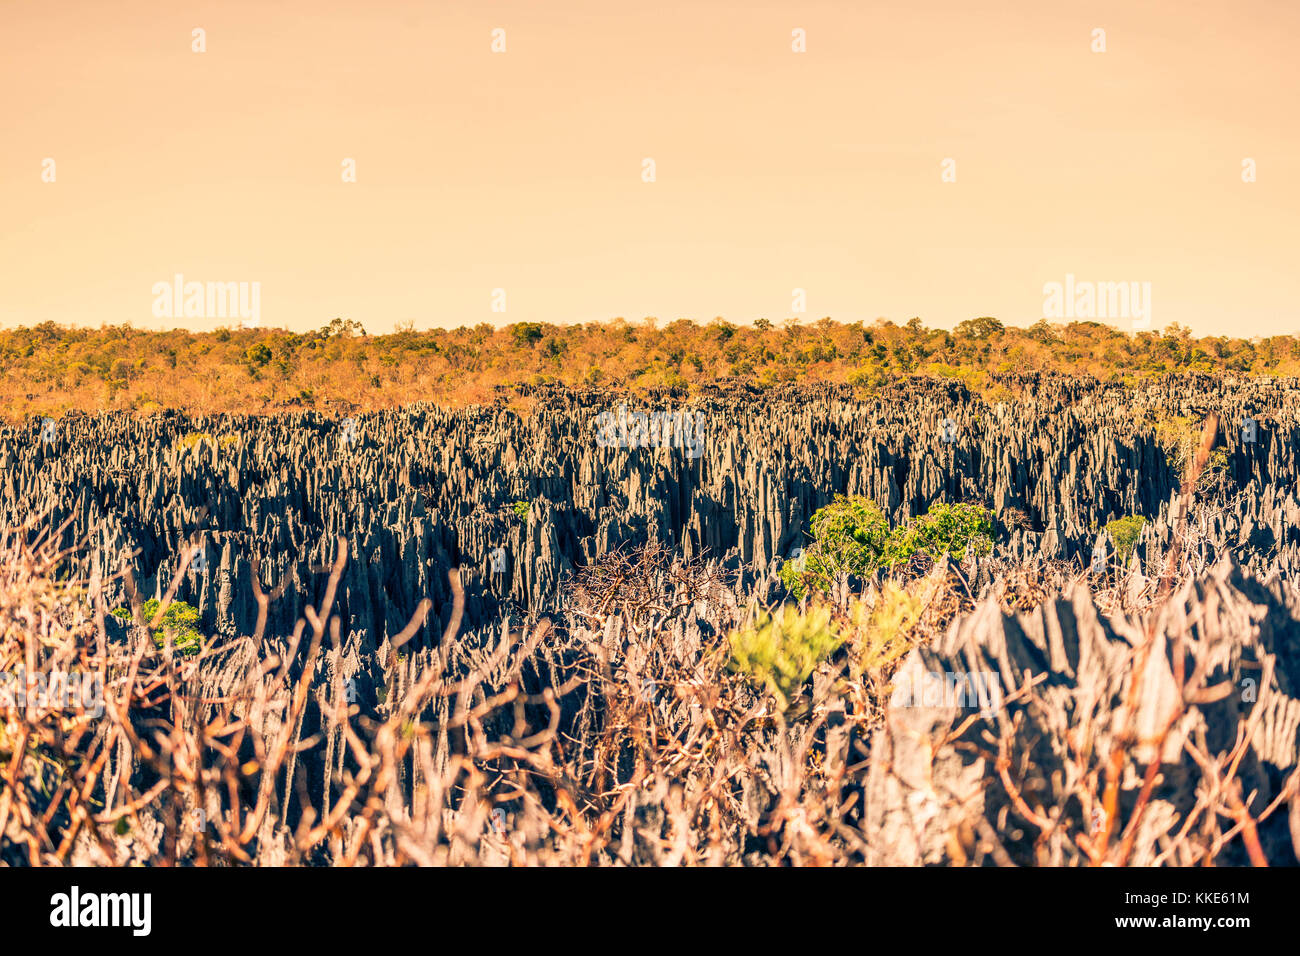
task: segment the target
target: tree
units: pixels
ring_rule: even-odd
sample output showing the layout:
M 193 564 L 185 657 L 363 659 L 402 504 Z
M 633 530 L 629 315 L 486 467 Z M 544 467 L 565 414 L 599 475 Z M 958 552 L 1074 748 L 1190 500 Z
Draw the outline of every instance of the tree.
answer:
M 877 568 L 887 546 L 890 533 L 889 523 L 879 505 L 866 497 L 836 495 L 832 503 L 818 510 L 811 519 L 810 526 L 813 543 L 799 559 L 788 561 L 782 567 L 781 578 L 797 597 L 801 597 L 810 589 L 827 591 L 841 572 L 865 578 Z
M 528 347 L 542 338 L 543 332 L 541 323 L 531 323 L 523 322 L 510 326 L 512 341 L 516 347 Z
M 245 360 L 251 366 L 259 368 L 266 365 L 272 358 L 272 352 L 264 343 L 258 342 L 247 348 L 245 352 Z
M 1027 337 L 1044 344 L 1050 344 L 1059 340 L 1052 325 L 1045 319 L 1041 319 L 1026 330 Z
M 1003 332 L 1005 327 L 998 319 L 990 317 L 980 317 L 974 319 L 966 320 L 958 324 L 956 332 L 959 336 L 981 340 L 986 340 Z
M 167 636 L 171 637 L 174 649 L 179 655 L 190 656 L 196 654 L 202 649 L 203 637 L 199 631 L 200 615 L 198 609 L 182 601 L 173 600 L 168 605 L 157 625 L 151 628 L 150 633 L 155 644 L 160 650 L 165 647 Z M 156 598 L 150 598 L 141 606 L 141 616 L 147 627 L 153 625 L 160 603 Z M 132 610 L 119 607 L 112 612 L 113 616 L 127 623 L 132 622 Z
M 362 336 L 366 335 L 364 328 L 359 321 L 335 317 L 324 330 L 327 338 Z
M 738 329 L 718 316 L 710 326 L 710 330 L 714 335 L 719 343 L 729 341 Z
M 911 564 L 920 557 L 934 562 L 946 555 L 959 562 L 969 554 L 984 555 L 991 552 L 993 544 L 993 514 L 986 509 L 973 503 L 934 503 L 927 513 L 891 530 L 881 507 L 867 497 L 837 495 L 832 503 L 816 511 L 810 523 L 813 544 L 798 559 L 785 562 L 779 576 L 795 596 L 801 599 L 811 591 L 829 592 L 837 577 L 844 572 L 863 579 L 879 569 L 891 570 Z

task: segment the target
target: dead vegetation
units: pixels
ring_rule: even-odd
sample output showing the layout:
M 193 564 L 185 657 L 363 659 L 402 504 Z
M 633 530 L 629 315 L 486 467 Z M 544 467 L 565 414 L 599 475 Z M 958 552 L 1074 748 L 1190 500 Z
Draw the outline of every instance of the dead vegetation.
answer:
M 627 864 L 830 863 L 854 858 L 841 831 L 858 811 L 848 767 L 827 762 L 826 739 L 858 737 L 879 720 L 886 673 L 910 645 L 907 634 L 927 612 L 910 591 L 892 586 L 873 600 L 822 606 L 844 631 L 833 663 L 816 659 L 812 693 L 780 702 L 735 664 L 727 633 L 752 627 L 765 610 L 737 601 L 728 576 L 712 563 L 682 563 L 654 546 L 613 556 L 575 582 L 572 623 L 561 630 L 545 621 L 499 635 L 459 635 L 455 617 L 438 649 L 403 654 L 399 639 L 363 663 L 341 635 L 331 602 L 346 556 L 340 551 L 321 610 L 311 609 L 287 640 L 256 634 L 206 646 L 195 659 L 174 654 L 170 639 L 160 649 L 140 622 L 125 645 L 106 641 L 98 579 L 84 577 L 73 556 L 15 535 L 5 542 L 3 671 L 98 675 L 103 704 L 29 697 L 5 700 L 4 789 L 0 807 L 7 861 L 40 864 L 457 863 Z
M 1252 862 L 1266 862 L 1258 831 L 1295 803 L 1295 776 L 1262 803 L 1251 741 L 1264 711 L 1243 719 L 1230 746 L 1216 752 L 1217 729 L 1185 730 L 1186 717 L 1216 694 L 1205 658 L 1188 646 L 1174 701 L 1153 725 L 1142 700 L 1166 701 L 1142 675 L 1165 650 L 1168 620 L 1126 649 L 1111 641 L 1108 693 L 1124 700 L 1117 726 L 1103 693 L 1087 713 L 1070 709 L 1036 674 L 999 701 L 997 714 L 966 710 L 949 715 L 931 750 L 935 780 L 967 740 L 986 753 L 978 784 L 1006 806 L 952 817 L 962 802 L 949 794 L 936 818 L 950 823 L 937 856 L 898 854 L 899 835 L 864 813 L 864 794 L 887 812 L 888 794 L 868 781 L 873 762 L 902 765 L 889 729 L 894 718 L 938 713 L 928 708 L 891 706 L 900 662 L 966 627 L 1005 604 L 1033 601 L 1058 585 L 1022 567 L 979 602 L 966 589 L 970 569 L 941 564 L 922 576 L 781 610 L 738 599 L 732 578 L 708 562 L 684 563 L 655 547 L 618 555 L 575 582 L 571 615 L 497 633 L 459 634 L 455 620 L 436 649 L 409 652 L 398 639 L 368 660 L 340 631 L 331 596 L 347 557 L 340 548 L 326 599 L 287 636 L 257 634 L 207 646 L 196 658 L 182 657 L 135 626 L 126 645 L 105 640 L 96 583 L 66 554 L 12 537 L 5 542 L 1 668 L 6 672 L 98 674 L 103 684 L 102 716 L 91 701 L 6 700 L 0 813 L 6 861 L 25 864 L 632 865 L 837 865 L 867 862 L 1222 863 L 1236 846 Z M 767 681 L 761 662 L 736 654 L 737 640 L 775 626 L 785 640 L 822 642 L 791 685 Z M 1033 784 L 1044 715 L 1069 720 L 1068 784 L 1049 801 Z M 1152 759 L 1173 735 L 1201 769 L 1188 807 L 1167 800 L 1169 762 Z M 1276 663 L 1261 655 L 1257 676 L 1267 705 Z M 1114 580 L 1096 594 L 1124 604 L 1131 590 Z
M 163 619 L 192 552 L 187 552 L 149 621 L 127 571 L 123 585 L 133 604 L 125 639 L 110 637 L 104 593 L 110 573 L 92 552 L 60 549 L 61 531 L 12 530 L 0 540 L 0 858 L 27 865 L 843 865 L 847 864 L 1184 865 L 1294 863 L 1300 834 L 1300 592 L 1286 580 L 1252 581 L 1207 550 L 1193 496 L 1218 432 L 1212 415 L 1187 468 L 1167 549 L 1147 548 L 1148 564 L 1020 561 L 1004 556 L 916 562 L 851 588 L 847 574 L 798 604 L 786 602 L 773 574 L 757 584 L 711 560 L 686 561 L 658 543 L 612 553 L 581 571 L 568 587 L 562 613 L 518 627 L 465 632 L 460 574 L 450 573 L 453 608 L 441 640 L 428 648 L 413 640 L 432 610 L 424 600 L 404 630 L 376 647 L 342 628 L 335 604 L 350 556 L 341 538 L 322 595 L 287 634 L 267 633 L 268 608 L 284 595 L 252 576 L 258 623 L 251 634 L 207 639 L 198 654 L 182 653 Z M 935 675 L 958 682 L 915 695 Z

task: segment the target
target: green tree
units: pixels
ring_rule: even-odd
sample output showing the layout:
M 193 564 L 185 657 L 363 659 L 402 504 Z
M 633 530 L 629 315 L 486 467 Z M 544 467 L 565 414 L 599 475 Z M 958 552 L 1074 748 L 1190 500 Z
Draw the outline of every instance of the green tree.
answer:
M 1004 324 L 995 318 L 989 317 L 981 317 L 960 322 L 956 328 L 956 332 L 959 336 L 981 340 L 986 340 L 1001 334 L 1004 330 Z
M 967 503 L 950 504 L 937 502 L 931 506 L 926 515 L 917 517 L 890 536 L 884 562 L 891 568 L 900 566 L 920 555 L 936 561 L 946 555 L 957 561 L 964 560 L 968 554 L 983 555 L 991 553 L 993 542 L 993 515 L 989 510 L 979 505 Z
M 245 351 L 245 359 L 248 364 L 253 367 L 258 368 L 265 366 L 272 359 L 272 352 L 265 344 L 258 342 L 248 347 Z
M 1115 547 L 1116 556 L 1121 564 L 1126 563 L 1133 551 L 1139 538 L 1146 521 L 1142 515 L 1127 516 L 1111 521 L 1106 525 L 1106 529 Z
M 774 614 L 760 610 L 751 624 L 732 633 L 729 638 L 732 654 L 730 669 L 745 676 L 756 686 L 771 693 L 783 710 L 788 709 L 800 689 L 820 662 L 831 656 L 844 642 L 847 634 L 827 604 L 814 604 L 803 614 L 797 607 L 787 604 Z
M 523 322 L 510 326 L 511 337 L 514 345 L 520 348 L 528 347 L 542 338 L 543 330 L 541 323 L 531 323 Z
M 782 581 L 800 599 L 810 588 L 827 591 L 841 572 L 861 577 L 867 577 L 878 567 L 890 535 L 888 520 L 877 503 L 865 497 L 836 495 L 832 503 L 818 510 L 809 524 L 813 543 L 800 558 L 785 562 L 781 571 Z

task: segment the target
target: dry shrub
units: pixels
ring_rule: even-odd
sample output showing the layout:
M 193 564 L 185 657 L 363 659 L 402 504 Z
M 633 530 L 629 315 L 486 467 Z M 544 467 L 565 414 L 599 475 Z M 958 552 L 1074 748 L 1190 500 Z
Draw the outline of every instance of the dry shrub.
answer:
M 460 579 L 451 577 L 457 607 L 438 647 L 411 651 L 404 646 L 430 608 L 424 604 L 404 633 L 369 654 L 355 636 L 343 637 L 332 602 L 348 556 L 341 541 L 320 608 L 308 608 L 291 634 L 255 634 L 207 644 L 196 658 L 156 646 L 140 613 L 122 636 L 111 629 L 96 572 L 39 540 L 17 533 L 0 540 L 0 669 L 100 674 L 103 709 L 3 704 L 6 731 L 0 741 L 0 822 L 6 862 L 33 864 L 604 865 L 846 865 L 872 859 L 862 798 L 872 757 L 869 741 L 885 724 L 895 671 L 913 648 L 927 644 L 976 604 L 965 570 L 941 561 L 923 577 L 889 579 L 857 596 L 838 588 L 821 603 L 784 611 L 748 597 L 735 575 L 708 561 L 683 561 L 658 545 L 610 556 L 577 576 L 562 615 L 498 632 L 460 633 Z M 734 648 L 776 621 L 817 634 L 816 650 L 780 682 L 737 664 Z M 1041 604 L 1073 581 L 1120 589 L 1067 568 L 998 566 L 995 581 L 1004 604 Z M 1238 816 L 1211 839 L 1249 838 L 1252 820 L 1221 769 L 1199 812 L 1202 820 L 1224 811 Z M 1125 831 L 1097 832 L 1076 844 L 1088 860 L 1129 860 L 1118 845 L 1140 826 L 1178 826 L 1177 820 L 1141 821 L 1143 801 Z M 1098 766 L 1084 779 L 1105 820 L 1121 820 L 1108 768 Z M 1012 791 L 1030 754 L 1014 751 L 1011 737 L 996 763 Z M 991 850 L 952 858 L 955 863 L 1007 857 L 998 833 L 978 835 Z M 1180 581 L 1191 568 L 1184 552 L 1167 565 Z M 278 595 L 264 593 L 255 574 L 253 583 L 262 612 Z M 1085 726 L 1070 739 L 1082 754 L 1091 747 Z

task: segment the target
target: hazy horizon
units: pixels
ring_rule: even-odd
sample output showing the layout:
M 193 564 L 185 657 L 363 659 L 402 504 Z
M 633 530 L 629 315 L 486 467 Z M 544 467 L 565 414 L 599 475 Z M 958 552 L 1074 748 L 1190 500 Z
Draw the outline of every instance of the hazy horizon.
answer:
M 417 329 L 494 323 L 677 320 L 779 321 L 795 314 L 802 289 L 805 320 L 922 322 L 941 329 L 986 314 L 1022 328 L 1042 318 L 1046 282 L 1147 283 L 1152 331 L 1176 322 L 1200 335 L 1266 336 L 1300 329 L 1294 227 L 1300 208 L 1300 136 L 1292 119 L 1300 87 L 1291 49 L 1300 10 L 1279 2 L 1185 4 L 1175 12 L 1107 1 L 1076 11 L 1011 1 L 991 10 L 943 0 L 864 11 L 843 3 L 668 3 L 625 10 L 570 0 L 540 8 L 513 0 L 469 12 L 412 2 L 202 3 L 163 9 L 133 0 L 109 7 L 78 0 L 55 7 L 23 0 L 3 7 L 0 184 L 1 325 L 66 324 L 209 330 L 232 322 L 212 315 L 160 318 L 153 312 L 158 282 L 258 283 L 261 325 L 306 331 L 342 315 L 379 334 L 411 321 Z M 343 182 L 344 161 L 355 160 L 356 182 Z M 1253 160 L 1257 181 L 1243 182 L 1243 161 Z M 1081 315 L 1124 329 L 1129 319 Z M 643 181 L 644 159 L 654 159 L 654 182 Z

